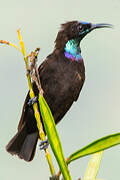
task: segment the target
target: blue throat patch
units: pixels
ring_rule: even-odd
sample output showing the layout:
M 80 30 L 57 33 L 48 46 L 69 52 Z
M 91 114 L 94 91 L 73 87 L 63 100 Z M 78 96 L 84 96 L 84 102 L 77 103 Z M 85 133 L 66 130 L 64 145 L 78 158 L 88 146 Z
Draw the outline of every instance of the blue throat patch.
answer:
M 83 60 L 80 52 L 80 48 L 78 44 L 78 40 L 74 39 L 69 40 L 66 44 L 65 49 L 65 57 L 74 61 L 82 61 Z

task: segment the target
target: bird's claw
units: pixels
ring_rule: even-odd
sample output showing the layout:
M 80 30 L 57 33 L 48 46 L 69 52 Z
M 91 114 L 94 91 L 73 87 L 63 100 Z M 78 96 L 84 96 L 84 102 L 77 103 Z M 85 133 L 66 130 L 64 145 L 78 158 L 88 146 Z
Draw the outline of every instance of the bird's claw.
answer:
M 36 101 L 37 103 L 38 97 L 38 96 L 33 97 L 35 98 L 29 99 L 29 100 L 27 104 L 30 106 L 32 106 Z
M 38 146 L 40 146 L 40 150 L 44 150 L 48 148 L 49 144 L 48 139 L 44 141 L 41 141 L 40 145 Z

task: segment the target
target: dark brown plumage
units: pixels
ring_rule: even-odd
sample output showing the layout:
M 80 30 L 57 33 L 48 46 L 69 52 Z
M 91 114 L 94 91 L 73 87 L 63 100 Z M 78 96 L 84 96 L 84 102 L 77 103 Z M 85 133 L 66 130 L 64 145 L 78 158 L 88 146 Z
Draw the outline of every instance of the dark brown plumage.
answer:
M 44 92 L 44 96 L 51 110 L 56 124 L 60 121 L 72 105 L 74 101 L 77 101 L 85 79 L 85 69 L 83 60 L 81 56 L 81 52 L 79 44 L 81 40 L 86 34 L 92 30 L 92 23 L 79 22 L 77 21 L 74 21 L 63 24 L 57 36 L 55 43 L 55 48 L 54 50 L 39 67 L 39 71 L 41 83 Z M 29 98 L 29 91 L 24 104 L 20 121 L 18 127 L 18 131 L 17 133 L 8 144 L 6 147 L 6 150 L 13 155 L 13 154 L 17 154 L 21 158 L 27 161 L 31 161 L 34 156 L 38 139 L 38 132 L 32 106 L 28 106 Z M 34 82 L 33 87 L 35 95 L 38 95 L 38 90 Z

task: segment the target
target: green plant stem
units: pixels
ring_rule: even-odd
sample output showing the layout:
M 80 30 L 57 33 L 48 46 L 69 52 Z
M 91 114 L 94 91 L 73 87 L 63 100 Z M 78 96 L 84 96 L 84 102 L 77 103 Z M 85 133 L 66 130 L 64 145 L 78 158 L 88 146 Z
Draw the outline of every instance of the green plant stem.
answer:
M 45 133 L 44 133 L 42 124 L 40 120 L 40 114 L 38 110 L 38 106 L 37 103 L 35 103 L 33 104 L 34 114 L 36 119 L 37 125 L 39 131 L 39 135 L 42 142 L 43 141 L 47 138 L 45 138 Z M 30 92 L 30 97 L 31 99 L 35 97 L 34 91 L 33 91 L 32 87 L 31 80 L 29 72 L 27 68 L 28 68 L 28 58 L 26 58 L 28 57 L 24 58 L 26 66 L 27 72 L 27 76 L 28 84 Z M 53 165 L 51 156 L 48 150 L 48 149 L 49 148 L 45 149 L 45 154 L 47 161 L 48 162 L 51 174 L 52 175 L 56 174 L 55 173 L 55 170 Z
M 34 90 L 33 92 L 32 86 L 30 74 L 28 60 L 28 56 L 26 56 L 26 54 L 24 46 L 24 42 L 22 40 L 21 33 L 20 35 L 20 30 L 18 30 L 18 35 L 20 43 L 21 49 L 22 55 L 23 53 L 26 69 L 27 74 L 26 72 L 26 74 L 28 82 L 28 84 L 30 92 L 29 95 L 30 93 L 30 97 L 31 99 L 35 97 Z M 40 119 L 40 114 L 39 112 L 37 103 L 34 103 L 33 106 L 34 111 L 34 115 L 36 119 L 37 125 L 39 131 L 39 135 L 42 142 L 43 141 L 46 139 L 45 136 L 45 132 L 44 134 L 42 123 Z M 48 150 L 48 148 L 47 148 L 43 151 L 45 151 L 45 155 L 48 163 L 49 165 L 50 171 L 52 176 L 55 175 L 55 170 L 53 165 L 51 156 Z

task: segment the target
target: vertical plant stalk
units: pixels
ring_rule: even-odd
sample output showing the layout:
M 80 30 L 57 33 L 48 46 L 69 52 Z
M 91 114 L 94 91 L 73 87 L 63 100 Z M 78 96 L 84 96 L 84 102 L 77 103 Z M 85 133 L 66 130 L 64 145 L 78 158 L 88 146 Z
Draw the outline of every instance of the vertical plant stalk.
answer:
M 85 173 L 84 178 L 84 180 L 96 180 L 96 176 L 97 176 L 101 161 L 103 153 L 103 151 L 99 151 L 101 152 L 98 152 L 92 155 L 92 156 L 88 164 L 88 166 Z
M 24 42 L 22 41 L 22 37 L 20 33 L 20 29 L 18 29 L 18 37 L 20 42 L 21 50 L 22 54 L 23 54 L 26 67 L 26 72 L 27 72 L 26 74 L 28 82 L 29 89 L 30 91 L 30 97 L 31 99 L 35 97 L 34 90 L 33 92 L 32 86 L 30 74 L 30 72 L 28 60 L 28 56 L 26 56 L 26 52 L 24 46 Z M 39 131 L 39 135 L 41 140 L 42 141 L 46 140 L 44 130 L 43 132 L 43 128 L 40 118 L 40 114 L 39 112 L 37 103 L 35 103 L 33 104 L 34 114 L 36 119 L 37 125 Z M 45 151 L 45 155 L 48 163 L 49 165 L 50 171 L 52 176 L 55 175 L 55 170 L 53 165 L 51 156 L 48 150 L 48 148 L 47 148 L 43 151 Z

